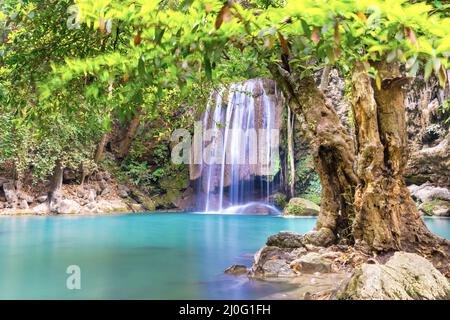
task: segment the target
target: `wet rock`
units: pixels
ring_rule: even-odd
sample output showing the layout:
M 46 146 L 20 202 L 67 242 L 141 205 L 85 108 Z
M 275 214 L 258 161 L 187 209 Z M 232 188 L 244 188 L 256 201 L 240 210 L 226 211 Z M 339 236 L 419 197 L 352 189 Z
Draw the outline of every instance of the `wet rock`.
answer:
M 311 245 L 318 246 L 327 246 L 335 242 L 336 238 L 334 234 L 330 229 L 326 228 L 320 228 L 322 229 L 310 231 L 305 234 L 304 233 L 303 239 L 304 243 L 313 244 Z
M 224 271 L 225 274 L 238 275 L 246 274 L 247 272 L 248 271 L 246 266 L 242 265 L 232 265 L 232 266 L 228 268 L 225 270 Z
M 303 247 L 303 236 L 297 233 L 285 231 L 282 231 L 274 235 L 271 235 L 267 240 L 266 245 L 269 246 L 273 246 L 283 248 L 298 248 Z
M 416 254 L 403 252 L 396 252 L 384 265 L 378 264 L 365 264 L 355 269 L 351 278 L 339 291 L 337 295 L 338 299 L 346 299 L 363 300 L 367 299 L 384 300 L 408 300 L 415 299 L 419 300 L 446 299 L 450 299 L 450 286 L 448 280 L 426 259 Z
M 61 200 L 58 207 L 58 213 L 63 214 L 77 214 L 81 212 L 81 207 L 77 202 L 73 200 L 65 199 L 66 200 Z
M 285 208 L 284 209 L 284 215 L 310 216 L 314 216 L 318 215 L 320 211 L 320 207 L 311 201 L 306 199 L 300 198 L 291 198 L 289 202 Z
M 332 265 L 330 261 L 326 258 L 315 252 L 310 253 L 306 254 L 295 260 L 290 263 L 290 267 L 295 271 L 302 273 L 317 273 L 315 272 L 324 273 L 330 273 L 332 270 Z

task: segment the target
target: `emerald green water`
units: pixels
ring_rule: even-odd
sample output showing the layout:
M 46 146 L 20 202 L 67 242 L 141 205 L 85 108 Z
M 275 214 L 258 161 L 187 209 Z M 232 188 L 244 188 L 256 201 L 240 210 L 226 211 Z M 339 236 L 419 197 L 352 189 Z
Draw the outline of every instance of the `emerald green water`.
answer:
M 185 214 L 144 214 L 140 215 L 94 216 L 24 217 L 0 217 L 0 299 L 204 299 L 259 299 L 279 290 L 279 285 L 258 281 L 250 281 L 245 276 L 235 277 L 223 274 L 223 270 L 234 263 L 250 265 L 255 251 L 262 246 L 269 235 L 282 230 L 288 230 L 303 233 L 312 229 L 315 223 L 315 218 L 290 219 L 268 216 Z M 78 265 L 81 270 L 81 290 L 66 289 L 66 268 L 70 265 Z M 450 219 L 426 219 L 427 224 L 431 230 L 450 239 Z

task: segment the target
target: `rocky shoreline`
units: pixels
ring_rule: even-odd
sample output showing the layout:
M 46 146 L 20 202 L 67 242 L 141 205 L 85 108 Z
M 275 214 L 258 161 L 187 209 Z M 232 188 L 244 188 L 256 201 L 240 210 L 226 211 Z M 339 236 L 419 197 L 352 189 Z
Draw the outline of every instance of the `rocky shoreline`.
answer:
M 358 300 L 363 299 L 400 299 L 404 300 L 417 299 L 450 299 L 450 274 L 444 275 L 426 259 L 414 253 L 400 252 L 391 253 L 375 256 L 361 248 L 344 245 L 332 245 L 328 247 L 321 247 L 310 244 L 306 236 L 295 233 L 289 232 L 281 232 L 268 238 L 266 245 L 255 254 L 253 263 L 250 268 L 240 265 L 233 265 L 224 272 L 233 275 L 243 275 L 256 280 L 280 283 L 292 285 L 294 289 L 282 291 L 266 298 L 271 299 L 305 299 L 309 300 L 342 299 Z

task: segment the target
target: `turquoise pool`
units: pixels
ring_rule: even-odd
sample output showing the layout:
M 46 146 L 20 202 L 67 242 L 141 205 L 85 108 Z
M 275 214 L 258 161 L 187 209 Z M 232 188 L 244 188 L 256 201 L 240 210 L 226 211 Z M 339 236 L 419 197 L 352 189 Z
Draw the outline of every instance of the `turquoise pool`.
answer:
M 152 214 L 101 216 L 18 217 L 0 217 L 0 299 L 200 299 L 255 299 L 262 298 L 280 289 L 274 284 L 258 281 L 250 281 L 245 277 L 234 277 L 223 274 L 223 270 L 234 263 L 250 265 L 255 251 L 262 246 L 269 235 L 282 230 L 288 230 L 303 233 L 311 229 L 315 223 L 315 218 L 284 218 L 269 216 L 186 214 L 165 214 Z M 81 290 L 66 289 L 66 270 L 69 265 L 78 265 L 81 271 Z M 450 219 L 426 219 L 427 224 L 432 231 L 450 239 Z

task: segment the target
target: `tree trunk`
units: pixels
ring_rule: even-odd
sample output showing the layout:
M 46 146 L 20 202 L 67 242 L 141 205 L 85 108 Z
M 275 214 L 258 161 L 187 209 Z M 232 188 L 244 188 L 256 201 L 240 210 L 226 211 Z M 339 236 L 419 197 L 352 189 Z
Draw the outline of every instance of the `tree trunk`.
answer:
M 289 170 L 289 191 L 290 197 L 294 197 L 295 195 L 295 171 L 294 150 L 293 127 L 294 122 L 293 119 L 294 117 L 291 116 L 291 112 L 290 108 L 288 108 L 287 117 L 287 136 L 288 148 Z
M 434 256 L 437 251 L 439 256 L 446 258 L 449 251 L 449 242 L 434 235 L 427 229 L 406 186 L 403 176 L 408 157 L 408 145 L 406 128 L 404 95 L 402 87 L 405 83 L 405 78 L 401 77 L 398 65 L 394 64 L 380 63 L 374 64 L 382 80 L 380 89 L 373 87 L 365 67 L 362 63 L 355 66 L 352 77 L 353 109 L 356 129 L 358 160 L 357 173 L 360 180 L 355 193 L 355 220 L 353 226 L 353 233 L 355 240 L 373 250 L 380 251 L 402 250 L 421 253 L 427 256 Z M 441 245 L 444 250 L 439 254 Z
M 94 162 L 97 163 L 103 158 L 104 151 L 106 144 L 108 141 L 109 136 L 106 132 L 102 137 L 97 146 L 96 151 L 94 157 Z
M 58 159 L 56 162 L 51 179 L 49 192 L 48 193 L 48 197 L 49 207 L 51 211 L 55 211 L 53 210 L 57 206 L 61 198 L 61 192 L 63 180 L 63 169 L 64 169 L 62 165 L 61 160 Z
M 128 153 L 139 126 L 141 118 L 141 114 L 142 106 L 138 106 L 136 110 L 136 113 L 129 123 L 126 131 L 125 136 L 120 143 L 118 151 L 118 158 L 123 159 Z
M 277 64 L 272 64 L 268 68 L 282 90 L 293 113 L 300 116 L 306 123 L 304 131 L 305 137 L 309 140 L 316 170 L 320 178 L 322 187 L 321 209 L 316 226 L 318 245 L 330 244 L 330 237 L 321 237 L 331 230 L 337 239 L 351 239 L 351 222 L 353 218 L 353 201 L 354 189 L 358 183 L 358 179 L 354 171 L 354 157 L 355 153 L 353 140 L 339 119 L 333 107 L 328 104 L 322 91 L 318 89 L 312 76 L 301 79 L 295 71 L 289 72 Z

